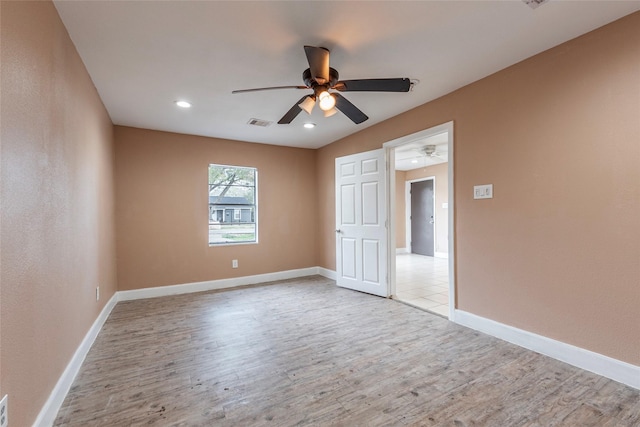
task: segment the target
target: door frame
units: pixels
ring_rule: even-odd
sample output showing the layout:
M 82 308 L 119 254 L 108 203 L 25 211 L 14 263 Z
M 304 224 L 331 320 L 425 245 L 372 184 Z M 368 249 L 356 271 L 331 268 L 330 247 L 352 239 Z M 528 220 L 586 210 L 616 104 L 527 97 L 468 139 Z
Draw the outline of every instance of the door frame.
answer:
M 405 246 L 408 252 L 412 254 L 411 235 L 412 228 L 411 223 L 411 184 L 413 183 L 431 180 L 433 183 L 433 213 L 434 223 L 432 224 L 433 234 L 433 246 L 434 258 L 436 253 L 436 243 L 435 222 L 437 221 L 436 202 L 435 194 L 436 190 L 436 177 L 434 176 L 427 177 L 406 181 L 405 182 Z
M 456 300 L 455 271 L 455 227 L 454 220 L 455 216 L 454 189 L 454 122 L 451 121 L 408 135 L 389 141 L 383 144 L 387 161 L 387 189 L 386 194 L 387 218 L 389 222 L 387 229 L 388 246 L 388 257 L 389 293 L 393 298 L 396 293 L 396 258 L 395 244 L 396 240 L 395 171 L 395 148 L 419 139 L 437 135 L 447 132 L 448 136 L 448 254 L 449 286 L 449 321 L 455 321 Z

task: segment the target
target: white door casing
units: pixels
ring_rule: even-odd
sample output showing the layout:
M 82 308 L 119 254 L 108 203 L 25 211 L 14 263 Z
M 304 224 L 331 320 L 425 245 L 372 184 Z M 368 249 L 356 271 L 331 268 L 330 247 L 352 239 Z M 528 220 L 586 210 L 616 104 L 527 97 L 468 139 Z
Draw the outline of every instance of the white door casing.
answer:
M 448 240 L 449 290 L 449 320 L 455 321 L 456 305 L 455 260 L 455 231 L 454 214 L 455 210 L 454 155 L 454 122 L 450 121 L 427 129 L 386 142 L 383 146 L 387 153 L 392 169 L 389 169 L 388 176 L 389 183 L 388 192 L 388 197 L 389 215 L 392 225 L 395 221 L 395 170 L 394 157 L 396 148 L 409 143 L 417 139 L 426 138 L 447 132 L 448 136 L 448 171 L 447 175 L 448 185 Z M 389 262 L 390 267 L 389 274 L 390 287 L 395 295 L 395 257 L 390 257 Z M 396 232 L 395 227 L 389 227 L 388 232 L 388 238 L 390 242 L 396 242 Z
M 386 178 L 385 154 L 384 149 L 372 151 L 336 158 L 336 281 L 339 286 L 385 297 L 389 295 L 387 275 L 387 218 L 385 190 Z

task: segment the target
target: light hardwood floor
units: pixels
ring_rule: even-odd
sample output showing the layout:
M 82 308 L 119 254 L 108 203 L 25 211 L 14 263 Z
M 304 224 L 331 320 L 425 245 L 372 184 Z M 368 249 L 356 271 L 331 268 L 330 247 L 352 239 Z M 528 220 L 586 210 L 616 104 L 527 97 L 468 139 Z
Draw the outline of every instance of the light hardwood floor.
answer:
M 333 281 L 317 276 L 307 278 L 233 290 L 166 297 L 117 303 L 90 351 L 56 419 L 55 426 L 292 426 L 296 425 L 377 426 L 640 426 L 640 391 L 452 323 L 442 318 L 395 301 L 338 288 Z

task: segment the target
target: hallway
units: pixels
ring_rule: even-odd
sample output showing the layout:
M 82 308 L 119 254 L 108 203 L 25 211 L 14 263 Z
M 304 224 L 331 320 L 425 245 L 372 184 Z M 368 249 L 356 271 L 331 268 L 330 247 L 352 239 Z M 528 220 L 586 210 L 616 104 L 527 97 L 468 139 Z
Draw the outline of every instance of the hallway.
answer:
M 412 254 L 397 254 L 396 259 L 396 299 L 425 310 L 448 317 L 449 313 L 449 293 L 448 260 L 444 258 L 438 258 Z

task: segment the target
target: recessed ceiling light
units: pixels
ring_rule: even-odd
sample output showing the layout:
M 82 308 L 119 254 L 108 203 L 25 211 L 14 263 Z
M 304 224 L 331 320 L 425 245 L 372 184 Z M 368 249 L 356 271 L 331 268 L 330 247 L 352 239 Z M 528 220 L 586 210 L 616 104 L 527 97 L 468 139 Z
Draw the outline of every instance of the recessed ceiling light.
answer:
M 305 123 L 303 126 L 308 129 L 314 128 L 317 125 L 314 123 Z
M 418 160 L 417 159 L 413 159 L 412 158 L 411 163 L 416 164 L 418 163 Z
M 191 107 L 191 103 L 187 102 L 188 101 L 184 101 L 180 100 L 182 101 L 176 101 L 175 103 L 178 107 L 185 108 L 189 108 Z

